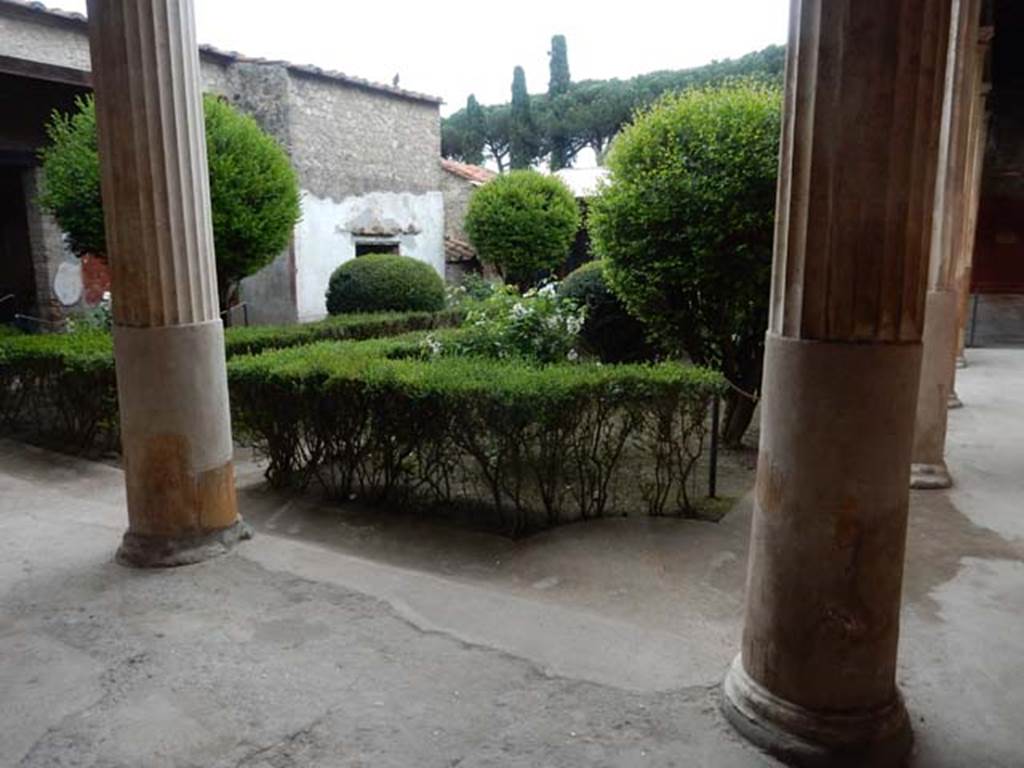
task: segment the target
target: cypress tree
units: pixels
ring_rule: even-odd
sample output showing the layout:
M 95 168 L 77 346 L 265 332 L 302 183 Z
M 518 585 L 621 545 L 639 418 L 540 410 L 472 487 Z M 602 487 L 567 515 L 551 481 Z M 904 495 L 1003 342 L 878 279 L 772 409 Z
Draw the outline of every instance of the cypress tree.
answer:
M 483 110 L 473 94 L 468 97 L 465 112 L 466 119 L 464 153 L 464 161 L 471 164 L 482 165 L 484 161 L 484 147 L 487 133 L 486 118 Z
M 535 155 L 535 130 L 532 117 L 530 103 L 530 97 L 527 89 L 525 73 L 521 66 L 516 66 L 513 73 L 510 125 L 510 168 L 515 169 L 526 169 L 530 167 Z
M 565 124 L 564 99 L 558 98 L 569 92 L 571 79 L 568 61 L 566 39 L 564 35 L 554 35 L 551 41 L 551 49 L 549 53 L 549 70 L 550 74 L 548 92 L 551 113 L 549 131 L 551 147 L 550 164 L 552 171 L 567 167 L 571 163 L 569 141 Z

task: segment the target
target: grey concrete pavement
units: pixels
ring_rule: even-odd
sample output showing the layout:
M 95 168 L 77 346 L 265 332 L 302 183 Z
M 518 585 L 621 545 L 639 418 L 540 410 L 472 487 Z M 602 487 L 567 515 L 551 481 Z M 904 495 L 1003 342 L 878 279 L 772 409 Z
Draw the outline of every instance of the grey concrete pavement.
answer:
M 229 557 L 163 573 L 133 571 L 113 564 L 112 555 L 125 524 L 123 480 L 118 469 L 0 440 L 0 766 L 735 766 L 774 765 L 733 735 L 717 712 L 717 685 L 739 643 L 749 497 L 719 523 L 635 518 L 571 525 L 517 542 L 416 518 L 326 507 L 314 500 L 267 492 L 253 467 L 240 471 L 240 503 L 259 534 Z M 967 407 L 951 414 L 948 459 L 956 484 L 949 492 L 916 492 L 912 499 L 899 675 L 916 726 L 915 766 L 1024 766 L 1024 480 L 1024 351 L 969 350 L 970 368 L 959 372 L 958 390 Z

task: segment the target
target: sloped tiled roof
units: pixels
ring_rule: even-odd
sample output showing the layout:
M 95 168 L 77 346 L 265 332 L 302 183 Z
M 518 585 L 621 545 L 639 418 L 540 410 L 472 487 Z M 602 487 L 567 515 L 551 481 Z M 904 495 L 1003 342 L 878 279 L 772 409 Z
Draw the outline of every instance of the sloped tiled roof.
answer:
M 445 249 L 445 259 L 447 263 L 461 263 L 473 261 L 477 258 L 477 253 L 469 243 L 463 240 L 454 237 L 446 236 L 444 241 Z
M 200 54 L 232 63 L 273 64 L 283 66 L 292 72 L 333 81 L 363 89 L 382 93 L 409 100 L 440 104 L 444 102 L 441 98 L 380 83 L 311 65 L 303 65 L 281 60 L 273 60 L 249 56 L 233 51 L 225 51 L 209 45 L 198 45 Z M 84 29 L 87 22 L 85 16 L 79 13 L 49 8 L 42 3 L 31 0 L 0 0 L 0 13 L 6 7 L 40 14 L 52 19 Z
M 476 184 L 483 184 L 494 178 L 497 174 L 493 171 L 484 167 L 460 162 L 446 158 L 442 158 L 441 163 L 443 170 Z

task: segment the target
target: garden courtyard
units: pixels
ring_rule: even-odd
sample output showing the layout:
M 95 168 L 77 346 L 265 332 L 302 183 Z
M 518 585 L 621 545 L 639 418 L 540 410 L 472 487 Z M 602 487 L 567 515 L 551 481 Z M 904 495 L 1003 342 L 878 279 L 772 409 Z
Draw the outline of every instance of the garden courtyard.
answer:
M 606 519 L 565 526 L 518 540 L 453 528 L 439 521 L 320 508 L 314 496 L 282 496 L 265 485 L 258 465 L 238 461 L 239 505 L 257 534 L 226 556 L 185 568 L 152 571 L 120 568 L 111 557 L 124 525 L 124 482 L 121 470 L 5 440 L 0 445 L 0 495 L 7 501 L 0 529 L 0 764 L 14 766 L 531 766 L 755 766 L 776 764 L 734 734 L 719 711 L 721 679 L 739 644 L 751 508 L 749 493 L 718 523 L 665 518 Z M 970 350 L 970 367 L 959 373 L 958 392 L 967 407 L 951 412 L 948 462 L 958 481 L 953 489 L 912 494 L 897 677 L 915 724 L 914 766 L 1009 766 L 1021 763 L 1024 680 L 1018 641 L 1024 631 L 1024 524 L 1020 518 L 1019 469 L 1024 461 L 1024 353 L 1017 349 Z

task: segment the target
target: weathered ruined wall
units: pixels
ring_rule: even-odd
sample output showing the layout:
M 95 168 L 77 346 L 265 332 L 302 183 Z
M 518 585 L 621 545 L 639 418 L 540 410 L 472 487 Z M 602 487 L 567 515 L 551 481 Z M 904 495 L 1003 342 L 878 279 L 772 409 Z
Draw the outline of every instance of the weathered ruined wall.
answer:
M 339 199 L 371 192 L 401 192 L 422 193 L 440 189 L 440 119 L 438 105 L 410 100 L 353 86 L 341 85 L 319 77 L 291 72 L 291 115 L 292 157 L 303 187 L 318 197 Z
M 464 229 L 464 222 L 470 198 L 476 187 L 469 181 L 450 173 L 442 171 L 440 188 L 444 198 L 445 220 L 445 236 L 465 241 L 468 239 Z
M 0 4 L 0 55 L 86 71 L 90 69 L 89 47 L 84 22 L 54 17 L 27 9 Z
M 303 218 L 296 229 L 294 244 L 297 264 L 297 296 L 298 318 L 300 322 L 319 319 L 326 315 L 325 294 L 330 276 L 339 265 L 355 257 L 357 243 L 390 241 L 398 245 L 399 253 L 429 263 L 440 275 L 444 276 L 443 237 L 444 208 L 441 193 L 436 190 L 418 194 L 407 192 L 375 192 L 365 195 L 348 196 L 339 201 L 329 198 L 321 198 L 304 191 L 302 203 Z

